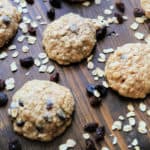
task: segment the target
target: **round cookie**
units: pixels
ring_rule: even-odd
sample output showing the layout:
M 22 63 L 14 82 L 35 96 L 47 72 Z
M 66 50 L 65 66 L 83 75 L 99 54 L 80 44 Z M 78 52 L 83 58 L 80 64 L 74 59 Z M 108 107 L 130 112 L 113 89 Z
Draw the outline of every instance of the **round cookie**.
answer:
M 130 43 L 132 44 L 126 44 L 120 47 L 118 47 L 116 51 L 109 58 L 106 64 L 105 69 L 105 74 L 110 87 L 116 91 L 121 95 L 127 97 L 133 98 L 135 99 L 140 98 L 144 98 L 150 91 L 150 74 L 149 70 L 150 66 L 150 45 L 138 43 L 133 43 L 135 44 Z
M 12 7 L 12 4 L 7 0 L 0 0 L 0 48 L 4 46 L 15 34 L 18 28 L 18 25 L 21 19 L 21 15 L 13 5 Z
M 68 64 L 79 62 L 90 55 L 95 45 L 96 41 L 96 30 L 101 27 L 100 26 L 94 19 L 88 19 L 72 13 L 67 14 L 61 17 L 57 20 L 48 25 L 44 32 L 43 37 L 43 45 L 50 59 L 54 60 L 58 63 L 62 65 L 70 65 Z
M 150 18 L 150 0 L 141 0 L 141 6 L 144 10 L 145 11 L 145 15 L 149 18 Z
M 74 101 L 73 96 L 68 88 L 65 87 L 57 84 L 53 82 L 41 80 L 32 80 L 24 84 L 22 88 L 17 91 L 14 95 L 12 99 L 12 102 L 9 109 L 8 108 L 8 113 L 12 119 L 14 131 L 22 135 L 27 138 L 34 140 L 44 141 L 48 141 L 52 140 L 57 136 L 64 132 L 67 127 L 71 124 L 72 116 L 72 114 L 74 110 Z

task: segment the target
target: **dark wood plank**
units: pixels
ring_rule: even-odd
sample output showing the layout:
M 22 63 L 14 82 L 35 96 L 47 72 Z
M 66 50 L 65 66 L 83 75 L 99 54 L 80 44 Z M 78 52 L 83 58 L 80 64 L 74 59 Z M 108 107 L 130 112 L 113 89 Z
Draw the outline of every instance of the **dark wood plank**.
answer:
M 17 61 L 17 65 L 19 66 L 18 58 L 11 58 L 11 54 L 14 52 L 9 52 L 9 57 L 4 61 L 0 61 L 0 78 L 6 79 L 13 76 L 17 81 L 15 90 L 10 92 L 6 92 L 9 96 L 9 101 L 8 105 L 4 108 L 0 108 L 0 150 L 8 150 L 8 141 L 11 139 L 18 138 L 22 144 L 23 150 L 57 150 L 59 145 L 65 142 L 68 138 L 72 138 L 77 141 L 77 145 L 74 150 L 85 150 L 85 143 L 82 137 L 83 131 L 83 126 L 88 122 L 95 121 L 99 122 L 100 125 L 104 125 L 106 128 L 106 135 L 104 141 L 97 145 L 97 149 L 100 150 L 103 145 L 108 146 L 112 150 L 128 150 L 127 146 L 134 137 L 138 138 L 142 150 L 150 150 L 150 132 L 147 136 L 140 134 L 135 130 L 129 134 L 126 134 L 122 132 L 112 131 L 111 128 L 113 121 L 117 119 L 120 114 L 125 115 L 127 112 L 126 105 L 127 107 L 128 102 L 132 102 L 136 109 L 135 111 L 137 116 L 137 120 L 145 120 L 149 126 L 150 120 L 144 113 L 142 113 L 138 110 L 138 106 L 139 102 L 128 99 L 125 99 L 121 97 L 116 93 L 110 90 L 108 95 L 103 101 L 101 106 L 97 109 L 93 109 L 89 104 L 89 99 L 86 94 L 85 87 L 88 83 L 98 83 L 92 79 L 91 73 L 87 69 L 85 60 L 79 64 L 74 65 L 67 67 L 62 67 L 51 61 L 50 64 L 54 64 L 61 77 L 60 84 L 64 85 L 70 88 L 74 95 L 76 102 L 76 109 L 72 124 L 65 133 L 53 141 L 45 143 L 37 142 L 28 140 L 14 133 L 12 129 L 11 123 L 8 117 L 7 113 L 7 109 L 11 101 L 11 98 L 15 91 L 22 86 L 22 84 L 29 80 L 34 79 L 45 79 L 49 80 L 49 74 L 40 74 L 35 66 L 29 70 L 31 75 L 27 76 L 24 75 L 28 70 L 19 67 L 19 70 L 15 73 L 11 73 L 9 66 L 13 59 Z M 133 7 L 140 7 L 139 0 L 123 0 L 126 6 L 126 10 L 125 14 L 130 18 L 122 25 L 112 25 L 109 31 L 116 31 L 120 35 L 117 37 L 111 36 L 102 41 L 97 43 L 96 49 L 94 53 L 94 60 L 95 64 L 99 67 L 104 68 L 104 64 L 96 62 L 96 59 L 103 48 L 115 48 L 120 45 L 131 42 L 138 42 L 133 35 L 134 32 L 129 29 L 129 25 L 134 21 L 133 12 Z M 63 9 L 56 9 L 56 18 L 57 18 L 69 12 L 77 13 L 82 15 L 82 16 L 94 18 L 99 15 L 103 15 L 103 10 L 116 2 L 114 1 L 116 0 L 108 1 L 103 0 L 101 5 L 94 5 L 94 4 L 89 7 L 84 7 L 80 5 L 74 5 L 63 3 Z M 12 43 L 16 44 L 19 52 L 19 58 L 26 56 L 32 55 L 33 57 L 37 57 L 38 53 L 43 51 L 41 42 L 42 38 L 42 33 L 45 27 L 46 26 L 39 26 L 38 30 L 38 42 L 34 45 L 30 47 L 30 51 L 28 54 L 24 54 L 20 51 L 23 44 L 27 45 L 26 41 L 25 43 L 17 43 L 17 37 L 21 34 L 18 32 Z M 38 0 L 34 5 L 28 5 L 29 12 L 29 16 L 33 19 L 38 15 L 42 16 L 43 20 L 50 22 L 46 16 L 46 12 L 50 7 L 48 3 L 44 3 L 42 0 Z M 111 142 L 109 134 L 115 134 L 118 138 L 118 144 L 114 146 Z M 142 25 L 139 30 L 147 34 L 148 30 L 146 25 Z M 149 107 L 150 105 L 149 96 L 144 101 Z M 97 81 L 101 84 L 101 80 Z

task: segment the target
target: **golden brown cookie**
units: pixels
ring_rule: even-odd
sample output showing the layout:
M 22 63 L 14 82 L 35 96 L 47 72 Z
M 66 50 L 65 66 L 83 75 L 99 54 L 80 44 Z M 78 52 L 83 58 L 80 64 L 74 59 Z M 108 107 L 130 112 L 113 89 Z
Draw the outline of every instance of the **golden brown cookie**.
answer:
M 9 109 L 8 108 L 8 112 L 11 118 L 13 123 L 13 127 L 14 131 L 30 139 L 35 140 L 44 141 L 48 141 L 52 140 L 57 136 L 64 132 L 69 125 L 70 125 L 72 118 L 72 114 L 74 110 L 74 99 L 69 89 L 63 86 L 57 84 L 53 82 L 42 80 L 32 80 L 24 84 L 22 88 L 17 91 L 14 95 Z
M 144 10 L 147 17 L 150 18 L 150 0 L 141 0 L 141 6 Z
M 150 91 L 150 70 L 149 72 L 150 64 L 150 45 L 138 43 L 133 43 L 135 44 L 126 44 L 120 47 L 118 47 L 116 51 L 109 58 L 106 64 L 105 69 L 105 74 L 108 81 L 110 87 L 116 91 L 118 91 L 119 94 L 123 96 L 137 99 L 138 98 L 144 98 Z

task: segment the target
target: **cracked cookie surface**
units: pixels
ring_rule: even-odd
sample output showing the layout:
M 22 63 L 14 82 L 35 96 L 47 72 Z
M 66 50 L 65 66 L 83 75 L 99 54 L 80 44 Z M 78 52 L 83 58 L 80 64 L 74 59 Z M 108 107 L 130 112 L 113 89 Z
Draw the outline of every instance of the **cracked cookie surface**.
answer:
M 72 114 L 74 110 L 74 99 L 69 89 L 63 86 L 57 84 L 53 82 L 42 80 L 31 80 L 33 81 L 29 81 L 22 86 L 14 95 L 9 109 L 8 108 L 8 113 L 12 119 L 14 131 L 27 138 L 34 140 L 44 141 L 48 141 L 52 140 L 57 136 L 58 136 L 65 131 L 67 127 L 71 124 L 72 118 Z
M 141 6 L 144 10 L 145 11 L 145 15 L 149 18 L 150 18 L 150 0 L 141 0 Z
M 150 74 L 149 70 L 150 66 L 150 45 L 138 43 L 134 43 L 132 44 L 126 44 L 120 47 L 118 47 L 116 51 L 109 58 L 106 64 L 105 69 L 105 74 L 110 87 L 116 91 L 121 95 L 127 97 L 133 98 L 135 99 L 140 98 L 144 98 L 150 91 Z
M 92 19 L 84 18 L 76 14 L 70 13 L 61 17 L 50 24 L 47 27 L 44 32 L 43 37 L 43 45 L 50 59 L 54 60 L 58 63 L 62 65 L 70 65 L 68 64 L 79 62 L 90 55 L 95 45 L 96 41 L 96 30 L 100 28 L 100 24 L 99 26 L 98 23 L 94 22 L 94 19 Z

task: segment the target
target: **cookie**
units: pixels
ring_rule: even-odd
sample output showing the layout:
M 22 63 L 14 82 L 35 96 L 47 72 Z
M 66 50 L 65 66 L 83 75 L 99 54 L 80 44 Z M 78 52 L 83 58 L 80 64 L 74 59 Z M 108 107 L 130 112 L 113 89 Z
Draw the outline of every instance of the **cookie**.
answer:
M 12 7 L 12 4 L 7 0 L 0 0 L 0 48 L 4 46 L 15 34 L 18 28 L 19 23 L 21 19 L 21 15 L 13 5 Z
M 74 100 L 72 95 L 69 89 L 63 86 L 57 84 L 53 82 L 41 80 L 32 80 L 24 84 L 22 88 L 17 91 L 14 95 L 12 99 L 12 101 L 8 110 L 8 114 L 9 114 L 11 118 L 13 123 L 13 130 L 23 136 L 32 140 L 46 141 L 50 141 L 64 132 L 69 125 L 71 124 L 72 118 L 72 114 L 74 110 Z
M 141 0 L 141 6 L 144 10 L 145 11 L 145 15 L 149 18 L 150 18 L 150 0 Z
M 150 66 L 150 45 L 143 44 L 139 43 L 134 43 L 129 44 L 126 44 L 120 47 L 118 47 L 116 51 L 109 58 L 106 64 L 105 69 L 105 74 L 108 81 L 110 87 L 116 91 L 118 91 L 119 94 L 123 96 L 128 97 L 135 99 L 140 98 L 144 98 L 150 91 L 150 74 L 149 70 Z
M 96 41 L 96 30 L 101 27 L 100 26 L 95 20 L 84 18 L 76 14 L 70 13 L 61 17 L 57 20 L 48 25 L 44 32 L 43 37 L 43 45 L 50 59 L 54 60 L 58 63 L 62 65 L 70 65 L 68 64 L 79 62 L 90 55 L 95 45 Z

